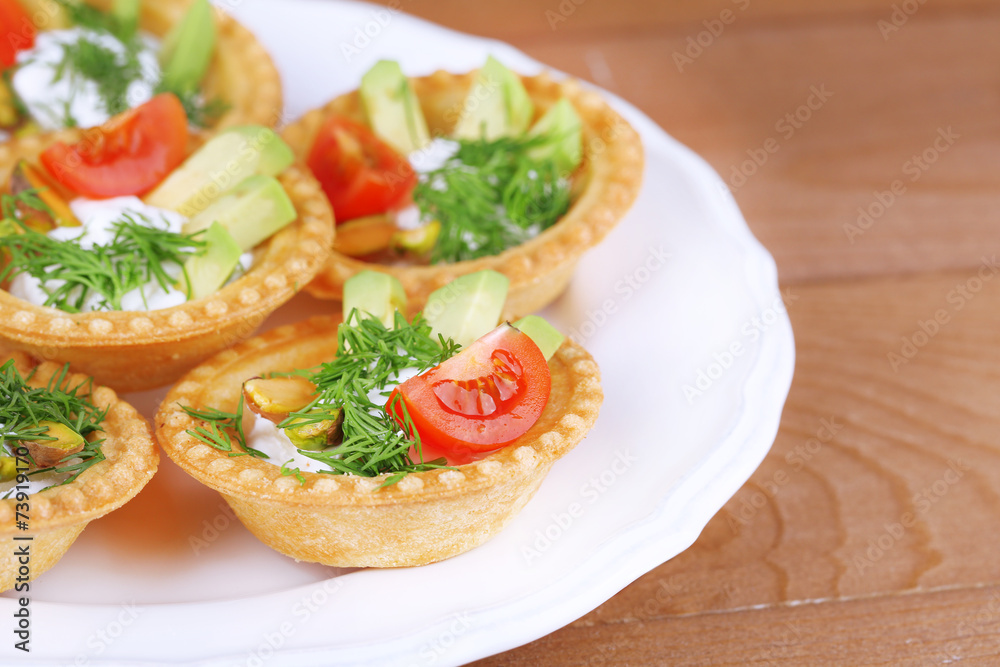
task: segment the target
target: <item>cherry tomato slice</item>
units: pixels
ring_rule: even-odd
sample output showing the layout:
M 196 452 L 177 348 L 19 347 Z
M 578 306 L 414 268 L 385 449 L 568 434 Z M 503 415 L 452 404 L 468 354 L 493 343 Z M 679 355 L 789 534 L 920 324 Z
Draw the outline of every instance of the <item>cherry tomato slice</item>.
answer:
M 332 206 L 337 223 L 386 212 L 399 207 L 408 199 L 417 182 L 417 176 L 407 159 L 381 140 L 365 125 L 346 118 L 334 116 L 328 119 L 319 131 L 306 162 L 322 186 Z
M 404 403 L 410 419 L 426 450 L 443 453 L 452 463 L 465 463 L 511 442 L 527 432 L 538 419 L 547 403 L 551 386 L 551 376 L 544 355 L 528 336 L 507 324 L 503 324 L 442 364 L 399 385 L 390 397 L 385 409 L 406 429 L 398 401 Z
M 136 108 L 118 115 L 99 128 L 85 130 L 81 141 L 71 146 L 58 141 L 41 153 L 41 162 L 57 181 L 75 192 L 88 197 L 99 198 L 141 194 L 154 187 L 185 159 L 189 132 L 186 114 L 178 98 L 171 93 L 162 93 Z
M 29 17 L 27 12 L 17 0 L 0 0 L 0 71 L 16 64 L 17 52 L 32 48 L 35 42 L 36 30 Z

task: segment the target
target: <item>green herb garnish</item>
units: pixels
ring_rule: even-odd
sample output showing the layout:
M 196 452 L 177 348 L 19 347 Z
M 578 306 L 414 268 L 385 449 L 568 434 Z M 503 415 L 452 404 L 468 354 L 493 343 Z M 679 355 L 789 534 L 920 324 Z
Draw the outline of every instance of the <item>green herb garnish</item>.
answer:
M 294 459 L 290 459 L 281 465 L 280 472 L 282 476 L 293 476 L 300 482 L 300 486 L 304 486 L 306 482 L 305 478 L 298 467 L 290 468 L 287 466 L 294 461 Z
M 127 93 L 132 83 L 142 79 L 143 69 L 139 57 L 145 46 L 134 22 L 124 22 L 113 12 L 106 13 L 86 3 L 75 0 L 57 0 L 65 9 L 71 22 L 75 25 L 99 34 L 111 35 L 123 45 L 124 52 L 120 53 L 87 38 L 63 45 L 63 58 L 55 70 L 55 81 L 67 77 L 92 81 L 97 84 L 99 97 L 108 115 L 116 115 L 130 108 Z M 173 89 L 165 84 L 161 72 L 161 80 L 155 87 L 155 93 L 170 92 L 179 98 L 191 124 L 197 127 L 207 127 L 215 122 L 229 109 L 229 105 L 218 99 L 205 100 L 198 91 Z M 73 127 L 78 124 L 69 112 L 69 100 L 61 114 L 65 127 Z
M 95 407 L 89 399 L 93 386 L 90 378 L 74 386 L 69 386 L 67 365 L 53 375 L 44 387 L 32 387 L 29 383 L 34 371 L 25 378 L 15 366 L 13 360 L 8 360 L 0 369 L 0 430 L 0 448 L 13 457 L 21 441 L 55 439 L 46 435 L 46 428 L 38 423 L 45 421 L 61 423 L 85 438 L 84 450 L 71 455 L 69 460 L 50 467 L 31 470 L 28 475 L 50 472 L 70 475 L 62 484 L 73 482 L 83 471 L 105 458 L 100 446 L 105 439 L 87 437 L 100 430 L 107 411 Z
M 80 78 L 92 81 L 97 85 L 99 95 L 105 110 L 110 115 L 115 115 L 123 112 L 130 108 L 127 92 L 132 83 L 141 78 L 142 68 L 138 58 L 139 45 L 131 42 L 125 45 L 124 54 L 85 38 L 62 45 L 63 56 L 54 73 L 54 80 L 58 81 L 67 76 L 72 83 Z
M 440 168 L 425 175 L 414 191 L 414 198 L 421 211 L 422 220 L 440 220 L 441 231 L 430 258 L 431 263 L 454 262 L 498 254 L 535 236 L 552 225 L 569 209 L 570 187 L 568 179 L 549 161 L 531 159 L 527 154 L 530 149 L 551 140 L 547 136 L 533 137 L 504 137 L 493 140 L 460 140 L 458 151 Z
M 195 235 L 179 234 L 146 225 L 152 221 L 145 216 L 124 214 L 123 219 L 113 224 L 114 235 L 110 243 L 85 249 L 73 240 L 57 240 L 30 228 L 17 215 L 17 202 L 22 201 L 29 207 L 38 209 L 40 202 L 35 192 L 29 190 L 16 196 L 2 195 L 0 200 L 6 226 L 16 225 L 20 230 L 0 237 L 0 248 L 9 258 L 0 275 L 0 283 L 23 272 L 40 280 L 40 287 L 47 296 L 44 304 L 71 313 L 80 313 L 90 297 L 99 296 L 95 310 L 121 310 L 124 295 L 154 280 L 165 292 L 179 282 L 166 273 L 165 265 L 176 264 L 184 277 L 179 283 L 190 290 L 184 264 L 186 258 L 204 251 L 206 243 Z
M 173 93 L 180 101 L 190 123 L 194 126 L 204 128 L 212 125 L 231 108 L 228 103 L 216 98 L 205 100 L 199 91 L 188 91 L 172 90 L 161 83 L 156 89 L 156 93 L 168 92 Z
M 387 399 L 386 384 L 396 379 L 402 371 L 413 369 L 419 372 L 438 365 L 458 352 L 459 346 L 449 339 L 432 337 L 430 327 L 419 315 L 411 324 L 397 311 L 394 328 L 388 329 L 376 318 L 363 317 L 354 309 L 338 330 L 338 357 L 315 368 L 271 375 L 297 375 L 307 378 L 317 386 L 318 394 L 314 401 L 279 424 L 279 428 L 339 418 L 337 410 L 343 410 L 342 443 L 325 451 L 297 450 L 303 455 L 326 464 L 329 469 L 321 472 L 332 474 L 351 474 L 369 477 L 390 474 L 382 486 L 394 485 L 408 473 L 448 467 L 444 458 L 424 462 L 419 438 L 401 401 L 397 404 L 405 425 L 403 430 L 384 408 L 385 399 L 373 401 L 368 394 L 378 392 Z M 236 452 L 235 445 L 254 457 L 262 454 L 248 448 L 241 428 L 243 401 L 241 394 L 236 413 L 228 413 L 211 408 L 200 410 L 180 406 L 191 416 L 208 424 L 186 432 L 220 451 Z M 417 451 L 416 461 L 409 454 L 411 445 Z

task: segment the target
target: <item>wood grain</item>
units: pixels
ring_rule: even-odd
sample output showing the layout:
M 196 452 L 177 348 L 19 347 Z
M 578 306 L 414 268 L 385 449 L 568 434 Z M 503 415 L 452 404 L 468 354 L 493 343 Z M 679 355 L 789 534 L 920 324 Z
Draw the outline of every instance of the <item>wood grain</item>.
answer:
M 836 20 L 844 16 L 866 16 L 872 19 L 891 18 L 894 4 L 900 4 L 902 0 L 758 0 L 673 0 L 669 2 L 649 0 L 497 0 L 487 3 L 471 3 L 466 0 L 376 0 L 381 4 L 469 33 L 506 40 L 521 45 L 529 40 L 564 41 L 571 39 L 594 41 L 613 35 L 633 36 L 637 33 L 667 33 L 688 30 L 720 16 L 727 9 L 744 11 L 755 20 L 797 22 L 803 18 L 830 19 Z M 913 0 L 919 7 L 919 13 L 932 15 L 956 11 L 975 12 L 996 6 L 991 0 L 936 0 L 932 2 Z
M 671 58 L 684 51 L 687 35 L 638 34 L 569 43 L 531 43 L 527 51 L 544 62 L 607 87 L 647 112 L 674 136 L 703 155 L 729 183 L 753 231 L 775 256 L 785 282 L 856 276 L 896 274 L 974 266 L 984 248 L 997 248 L 994 220 L 1000 190 L 1000 94 L 995 68 L 984 64 L 1000 61 L 1000 42 L 992 38 L 1000 29 L 1000 12 L 928 16 L 918 14 L 885 42 L 871 16 L 848 16 L 842 20 L 793 23 L 737 20 L 680 73 Z
M 707 527 L 697 543 L 565 630 L 481 665 L 531 664 L 538 656 L 560 656 L 553 664 L 653 664 L 749 664 L 806 660 L 810 664 L 871 664 L 864 636 L 873 641 L 889 630 L 897 635 L 877 653 L 890 656 L 913 637 L 920 641 L 906 650 L 928 664 L 940 662 L 942 642 L 955 642 L 959 656 L 982 656 L 983 646 L 1000 646 L 1000 558 L 1000 539 L 993 527 L 1000 524 L 1000 408 L 1000 352 L 995 333 L 1000 327 L 1000 269 L 1000 265 L 969 271 L 793 287 L 789 311 L 797 336 L 797 370 L 776 443 L 761 467 Z M 974 633 L 954 634 L 962 621 L 976 624 Z M 987 623 L 980 609 L 996 596 Z M 873 614 L 889 614 L 881 624 L 873 621 Z M 928 628 L 941 636 L 931 641 Z
M 743 11 L 732 1 L 672 2 L 585 0 L 564 4 L 566 21 L 551 18 L 561 4 L 525 0 L 469 5 L 455 0 L 403 4 L 404 9 L 461 30 L 508 40 L 543 62 L 604 86 L 632 102 L 705 158 L 728 180 L 753 230 L 776 257 L 783 282 L 798 298 L 789 305 L 797 342 L 796 375 L 773 450 L 750 480 L 708 525 L 695 545 L 566 628 L 478 665 L 687 665 L 996 664 L 1000 646 L 1000 391 L 1000 235 L 996 227 L 1000 187 L 1000 5 L 972 0 L 914 2 L 912 16 L 898 14 L 903 0 L 751 0 Z M 735 13 L 721 31 L 714 22 L 725 8 Z
M 488 28 L 488 35 L 506 38 L 543 62 L 608 88 L 637 105 L 673 135 L 703 155 L 730 184 L 753 231 L 774 254 L 785 282 L 973 267 L 983 250 L 998 247 L 992 217 L 1000 198 L 1000 94 L 994 62 L 1000 61 L 1000 8 L 994 3 L 924 3 L 899 26 L 892 25 L 894 2 L 807 3 L 782 0 L 736 5 L 731 23 L 715 38 L 701 21 L 714 21 L 721 11 L 710 3 L 694 21 L 695 4 L 588 1 L 555 31 L 536 26 L 541 10 L 520 2 L 483 5 L 482 16 L 459 11 L 449 3 L 403 7 L 461 29 Z

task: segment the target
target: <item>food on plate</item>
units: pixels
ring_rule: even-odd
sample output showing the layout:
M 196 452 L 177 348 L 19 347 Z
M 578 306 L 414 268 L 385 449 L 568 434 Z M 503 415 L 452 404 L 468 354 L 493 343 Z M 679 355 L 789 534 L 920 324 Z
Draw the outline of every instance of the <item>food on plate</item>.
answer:
M 28 582 L 55 565 L 88 523 L 122 506 L 144 487 L 158 468 L 159 455 L 147 422 L 128 404 L 120 400 L 112 390 L 94 385 L 91 378 L 67 372 L 67 367 L 52 363 L 35 364 L 26 354 L 0 354 L 0 422 L 4 423 L 0 446 L 0 590 L 14 589 L 23 594 L 31 588 Z
M 210 355 L 250 336 L 269 313 L 293 296 L 322 267 L 333 238 L 333 224 L 329 205 L 311 175 L 293 162 L 292 151 L 272 129 L 250 125 L 226 129 L 209 138 L 190 132 L 179 99 L 166 92 L 96 128 L 53 136 L 44 142 L 33 136 L 0 146 L 0 341 L 39 357 L 72 362 L 75 368 L 122 392 L 167 384 Z
M 408 79 L 396 62 L 380 61 L 363 76 L 360 88 L 308 113 L 283 131 L 284 138 L 315 174 L 332 205 L 339 229 L 333 255 L 308 290 L 319 297 L 342 299 L 344 281 L 361 270 L 374 269 L 395 276 L 403 284 L 412 311 L 419 310 L 431 292 L 457 276 L 485 269 L 495 270 L 511 279 L 505 316 L 535 312 L 564 290 L 581 255 L 605 236 L 625 214 L 638 193 L 643 171 L 643 150 L 637 134 L 597 93 L 572 80 L 556 81 L 547 75 L 519 76 L 491 56 L 480 70 L 466 74 L 439 73 Z
M 222 494 L 242 522 L 267 545 L 297 559 L 337 566 L 406 567 L 434 562 L 477 547 L 501 530 L 531 497 L 554 462 L 578 443 L 594 425 L 602 399 L 598 368 L 588 353 L 538 317 L 498 325 L 506 293 L 506 278 L 494 272 L 473 273 L 459 278 L 432 295 L 424 312 L 407 321 L 402 285 L 389 275 L 372 271 L 360 273 L 345 284 L 345 318 L 324 316 L 276 329 L 205 362 L 177 384 L 162 403 L 155 419 L 157 438 L 168 455 L 189 474 Z
M 253 36 L 223 12 L 214 10 L 207 0 L 0 0 L 0 140 L 71 128 L 92 128 L 167 91 L 181 99 L 186 120 L 196 127 L 216 129 L 251 123 L 273 126 L 281 116 L 281 82 L 270 58 Z

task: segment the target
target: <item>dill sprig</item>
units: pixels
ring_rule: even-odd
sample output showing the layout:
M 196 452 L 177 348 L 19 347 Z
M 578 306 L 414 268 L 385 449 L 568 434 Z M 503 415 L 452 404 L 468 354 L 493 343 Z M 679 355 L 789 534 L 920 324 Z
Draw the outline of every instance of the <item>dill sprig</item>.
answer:
M 549 136 L 532 137 L 503 137 L 493 140 L 460 140 L 457 152 L 441 168 L 427 173 L 415 189 L 414 197 L 424 220 L 437 219 L 441 224 L 440 234 L 430 257 L 431 263 L 454 262 L 498 254 L 535 236 L 552 225 L 568 210 L 570 202 L 570 184 L 550 160 L 533 160 L 528 154 L 530 149 L 549 141 Z
M 98 409 L 89 399 L 93 386 L 90 378 L 70 387 L 67 365 L 54 374 L 44 386 L 34 388 L 29 383 L 34 374 L 34 370 L 26 377 L 22 376 L 11 359 L 0 367 L 0 440 L 0 452 L 9 456 L 13 455 L 22 440 L 50 440 L 55 438 L 46 435 L 46 428 L 38 426 L 41 421 L 57 422 L 69 427 L 85 438 L 84 449 L 54 466 L 32 470 L 29 475 L 48 472 L 71 475 L 62 484 L 73 482 L 86 469 L 105 458 L 101 448 L 104 439 L 91 436 L 101 430 L 101 425 L 106 415 L 106 409 Z
M 57 66 L 54 78 L 58 80 L 65 76 L 93 81 L 98 87 L 98 94 L 108 115 L 116 115 L 130 108 L 127 95 L 130 85 L 142 77 L 143 71 L 139 56 L 145 47 L 142 37 L 134 23 L 122 23 L 113 12 L 104 12 L 80 0 L 56 0 L 65 10 L 72 24 L 99 34 L 107 34 L 116 38 L 125 47 L 122 54 L 86 38 L 63 46 L 63 58 Z M 164 83 L 161 72 L 161 79 L 154 87 L 155 93 L 170 92 L 179 98 L 190 122 L 195 127 L 204 128 L 214 124 L 230 107 L 225 101 L 218 99 L 207 99 L 198 91 L 173 90 Z M 78 122 L 71 116 L 68 100 L 62 112 L 63 125 L 74 128 Z
M 110 115 L 116 115 L 125 111 L 130 107 L 127 92 L 132 83 L 141 78 L 142 68 L 138 58 L 139 45 L 132 41 L 125 43 L 125 51 L 122 55 L 114 50 L 89 39 L 84 38 L 73 42 L 62 44 L 63 55 L 61 60 L 57 66 L 53 77 L 56 82 L 67 76 L 72 82 L 80 78 L 94 82 L 97 86 L 99 96 L 106 112 Z
M 384 405 L 389 393 L 385 386 L 398 379 L 401 373 L 410 369 L 421 372 L 441 363 L 458 352 L 459 346 L 449 339 L 431 336 L 431 327 L 419 316 L 410 324 L 398 311 L 393 328 L 387 328 L 378 319 L 362 317 L 355 309 L 338 328 L 338 353 L 335 359 L 314 368 L 270 375 L 275 376 L 300 375 L 317 385 L 317 397 L 300 411 L 292 413 L 279 426 L 300 425 L 338 418 L 337 411 L 343 410 L 342 443 L 324 451 L 297 450 L 303 455 L 325 464 L 329 469 L 321 472 L 332 474 L 351 474 L 368 477 L 389 474 L 383 486 L 394 484 L 409 473 L 448 467 L 444 458 L 424 462 L 419 438 L 401 400 L 395 406 L 403 416 L 405 428 L 401 429 Z M 249 448 L 242 427 L 243 400 L 241 395 L 236 414 L 210 408 L 199 410 L 181 406 L 186 413 L 207 424 L 186 432 L 212 447 L 236 455 L 240 451 L 256 456 L 264 455 Z M 285 463 L 282 474 L 296 474 L 298 469 L 289 469 Z M 411 446 L 417 452 L 416 460 L 409 455 Z
M 402 400 L 395 407 L 402 413 L 406 428 L 401 430 L 393 417 L 385 410 L 386 386 L 406 370 L 421 372 L 439 364 L 457 353 L 459 346 L 449 339 L 432 337 L 430 326 L 419 315 L 411 324 L 397 311 L 393 328 L 388 328 L 375 318 L 363 317 L 355 309 L 338 329 L 338 357 L 310 371 L 298 372 L 316 385 L 320 393 L 313 403 L 278 426 L 288 425 L 295 419 L 297 424 L 334 418 L 336 409 L 343 409 L 342 443 L 334 449 L 318 452 L 300 450 L 302 454 L 325 464 L 333 471 L 371 477 L 385 473 L 394 473 L 387 483 L 398 481 L 402 474 L 446 466 L 443 460 L 423 461 L 420 438 L 412 426 Z M 411 445 L 417 451 L 417 461 L 412 460 L 409 454 Z M 370 394 L 378 395 L 381 400 L 373 401 Z
M 113 238 L 108 244 L 96 244 L 88 249 L 81 247 L 76 240 L 57 240 L 30 228 L 17 216 L 17 202 L 21 201 L 31 208 L 38 208 L 37 192 L 29 190 L 16 196 L 2 195 L 0 200 L 6 223 L 17 225 L 13 232 L 0 237 L 0 248 L 7 256 L 7 264 L 0 273 L 0 283 L 22 273 L 40 280 L 40 287 L 46 295 L 45 305 L 72 313 L 81 312 L 93 295 L 99 297 L 94 310 L 121 310 L 123 296 L 154 281 L 165 291 L 178 283 L 166 270 L 167 265 L 176 265 L 184 276 L 180 283 L 190 292 L 190 284 L 183 264 L 189 256 L 204 252 L 207 243 L 197 235 L 178 234 L 149 225 L 152 221 L 146 216 L 125 214 L 122 219 L 113 223 Z M 140 290 L 144 304 L 146 292 Z
M 212 125 L 231 108 L 229 104 L 218 98 L 205 99 L 200 91 L 174 90 L 161 81 L 156 89 L 156 93 L 169 92 L 174 94 L 182 104 L 190 124 L 200 128 L 205 128 Z

